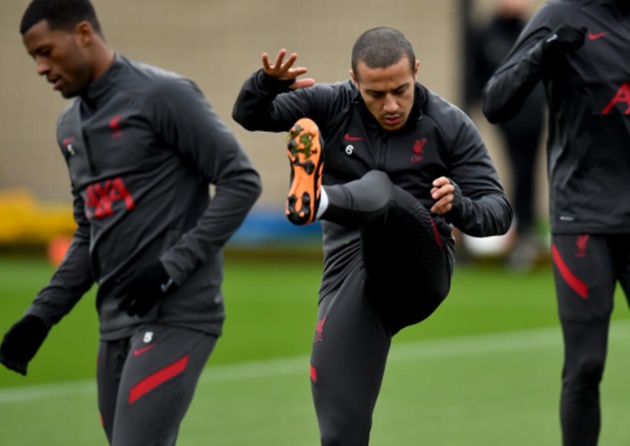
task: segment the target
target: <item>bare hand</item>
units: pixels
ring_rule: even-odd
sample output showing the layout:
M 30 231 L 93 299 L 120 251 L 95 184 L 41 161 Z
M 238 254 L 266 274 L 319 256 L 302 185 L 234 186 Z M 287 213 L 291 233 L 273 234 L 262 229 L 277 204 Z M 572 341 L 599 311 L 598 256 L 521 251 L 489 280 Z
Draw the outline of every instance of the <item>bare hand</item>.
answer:
M 298 80 L 297 77 L 307 72 L 306 67 L 292 67 L 298 57 L 296 53 L 291 54 L 285 62 L 284 59 L 287 53 L 286 48 L 279 51 L 274 64 L 270 64 L 268 53 L 263 53 L 262 58 L 264 72 L 270 76 L 282 80 L 296 80 L 289 88 L 295 89 L 309 87 L 315 84 L 315 80 L 311 78 L 307 78 Z
M 445 177 L 441 177 L 433 181 L 433 187 L 431 190 L 431 196 L 435 202 L 430 211 L 438 215 L 443 215 L 451 210 L 454 199 L 455 188 L 451 183 L 449 179 Z

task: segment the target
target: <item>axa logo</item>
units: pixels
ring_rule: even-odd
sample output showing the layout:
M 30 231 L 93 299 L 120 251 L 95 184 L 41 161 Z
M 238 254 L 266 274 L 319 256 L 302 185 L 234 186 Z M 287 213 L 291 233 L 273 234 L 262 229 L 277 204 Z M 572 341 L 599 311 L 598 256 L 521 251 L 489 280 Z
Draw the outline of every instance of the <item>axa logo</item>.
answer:
M 602 110 L 602 114 L 605 115 L 609 114 L 614 107 L 618 104 L 625 104 L 626 108 L 624 114 L 626 115 L 630 114 L 630 85 L 627 83 L 623 83 L 613 98 L 606 107 Z
M 315 334 L 313 342 L 314 343 L 322 342 L 324 339 L 323 335 L 323 331 L 324 325 L 327 319 L 325 315 L 322 319 L 317 322 Z
M 418 163 L 422 162 L 423 158 L 424 147 L 427 141 L 427 138 L 423 138 L 422 140 L 416 140 L 413 146 L 413 154 L 411 157 L 410 161 L 413 163 Z
M 579 235 L 576 240 L 576 246 L 575 257 L 580 258 L 586 257 L 586 253 L 587 245 L 589 238 L 589 234 L 584 234 L 586 235 Z
M 110 128 L 112 131 L 112 135 L 111 135 L 113 139 L 117 139 L 121 137 L 122 135 L 121 125 L 120 124 L 121 116 L 120 114 L 115 116 L 110 120 L 109 124 Z
M 86 211 L 86 216 L 89 218 L 100 219 L 114 214 L 114 204 L 117 202 L 123 202 L 126 209 L 130 210 L 134 209 L 135 205 L 132 197 L 125 186 L 121 178 L 114 179 L 92 184 L 87 188 L 85 201 Z

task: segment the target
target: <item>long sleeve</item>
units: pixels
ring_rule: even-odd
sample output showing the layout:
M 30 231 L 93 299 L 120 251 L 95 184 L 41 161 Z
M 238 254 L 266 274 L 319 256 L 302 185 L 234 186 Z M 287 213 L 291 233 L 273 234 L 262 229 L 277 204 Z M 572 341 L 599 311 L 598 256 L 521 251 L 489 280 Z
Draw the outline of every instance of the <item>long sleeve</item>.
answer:
M 289 86 L 293 81 L 282 81 L 271 78 L 261 69 L 256 72 L 245 81 L 234 105 L 232 115 L 233 119 L 247 130 L 252 131 L 268 131 L 277 132 L 288 131 L 297 120 L 304 117 L 309 117 L 321 126 L 327 124 L 331 116 L 336 116 L 336 102 L 337 94 L 332 84 L 318 84 L 311 87 L 294 90 L 290 90 Z
M 544 37 L 550 34 L 556 27 L 565 22 L 574 11 L 574 6 L 570 3 L 564 2 L 560 3 L 549 3 L 538 10 L 528 23 L 505 60 L 486 84 L 483 95 L 483 112 L 490 123 L 499 123 L 510 119 L 518 113 L 527 98 L 539 81 L 544 79 L 546 75 L 543 60 L 543 50 L 542 46 Z
M 449 176 L 456 186 L 457 191 L 453 209 L 445 215 L 448 221 L 466 234 L 477 237 L 499 235 L 506 233 L 510 227 L 512 221 L 513 211 L 508 199 L 499 180 L 498 174 L 486 147 L 472 121 L 462 113 L 464 118 L 452 146 L 454 150 L 452 155 Z
M 78 225 L 75 231 L 69 248 L 63 260 L 54 274 L 49 284 L 40 291 L 33 303 L 27 310 L 26 314 L 34 315 L 43 319 L 48 328 L 60 321 L 63 316 L 70 312 L 75 305 L 92 286 L 94 282 L 90 266 L 89 252 L 90 236 L 89 222 L 85 216 L 84 204 L 82 198 L 77 193 L 73 192 L 74 200 L 74 218 Z
M 214 196 L 202 216 L 161 259 L 166 270 L 176 283 L 181 284 L 198 265 L 205 262 L 222 248 L 241 224 L 261 193 L 261 181 L 249 158 L 230 130 L 216 113 L 195 84 L 190 81 L 180 79 L 162 83 L 153 96 L 156 103 L 152 105 L 158 134 L 170 145 L 176 148 L 185 158 L 190 161 L 208 183 L 215 186 Z

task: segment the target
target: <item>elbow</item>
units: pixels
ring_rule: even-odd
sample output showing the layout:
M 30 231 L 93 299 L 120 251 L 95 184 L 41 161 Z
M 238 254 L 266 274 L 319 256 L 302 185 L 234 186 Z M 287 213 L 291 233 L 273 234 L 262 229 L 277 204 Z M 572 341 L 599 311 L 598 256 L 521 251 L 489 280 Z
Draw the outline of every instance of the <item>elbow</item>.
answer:
M 252 203 L 255 203 L 259 199 L 262 194 L 262 182 L 259 174 L 257 172 L 252 178 L 250 186 L 249 195 L 251 198 Z
M 493 124 L 497 124 L 508 119 L 506 115 L 505 107 L 501 105 L 496 96 L 496 91 L 492 91 L 492 84 L 491 81 L 485 86 L 482 97 L 482 111 L 486 119 Z
M 258 200 L 262 194 L 263 188 L 262 189 L 262 184 L 260 180 L 260 178 L 258 178 L 258 183 L 257 181 L 255 189 L 253 193 L 253 194 L 255 198 L 254 201 Z
M 247 130 L 251 130 L 252 129 L 248 128 L 247 121 L 245 115 L 240 109 L 236 103 L 232 111 L 232 119 L 239 124 L 244 128 Z
M 250 119 L 251 115 L 247 111 L 246 107 L 239 106 L 239 101 L 237 101 L 233 108 L 232 113 L 232 119 L 240 125 L 247 131 L 254 131 L 258 129 L 253 125 L 254 121 Z
M 482 105 L 482 111 L 485 117 L 489 122 L 493 124 L 497 124 L 501 122 L 506 120 L 504 110 L 500 107 L 496 106 L 496 101 L 490 100 L 487 91 L 483 94 Z
M 497 219 L 497 223 L 494 236 L 495 235 L 499 236 L 504 235 L 508 232 L 512 225 L 513 219 L 513 209 L 510 203 L 505 196 L 502 215 Z
M 488 122 L 492 124 L 497 124 L 501 122 L 500 115 L 501 114 L 497 113 L 491 108 L 484 103 L 482 109 L 484 115 Z

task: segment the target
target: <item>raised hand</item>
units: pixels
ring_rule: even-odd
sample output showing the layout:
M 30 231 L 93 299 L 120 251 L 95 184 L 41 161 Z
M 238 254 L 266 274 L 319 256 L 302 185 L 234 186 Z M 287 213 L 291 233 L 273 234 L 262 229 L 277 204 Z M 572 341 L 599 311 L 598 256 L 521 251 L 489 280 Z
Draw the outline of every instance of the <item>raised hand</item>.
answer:
M 304 67 L 293 67 L 294 64 L 297 58 L 297 53 L 292 53 L 285 61 L 284 59 L 287 54 L 286 49 L 281 49 L 276 57 L 275 62 L 271 64 L 267 53 L 263 53 L 262 57 L 263 69 L 266 74 L 279 80 L 296 80 L 290 87 L 292 89 L 304 88 L 309 87 L 315 84 L 315 80 L 311 78 L 297 79 L 298 76 L 305 74 L 308 70 Z

